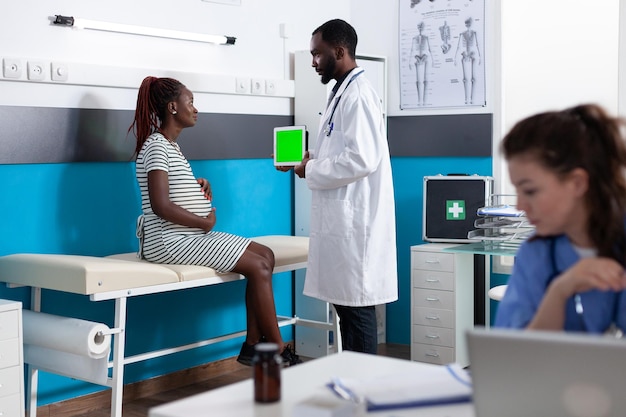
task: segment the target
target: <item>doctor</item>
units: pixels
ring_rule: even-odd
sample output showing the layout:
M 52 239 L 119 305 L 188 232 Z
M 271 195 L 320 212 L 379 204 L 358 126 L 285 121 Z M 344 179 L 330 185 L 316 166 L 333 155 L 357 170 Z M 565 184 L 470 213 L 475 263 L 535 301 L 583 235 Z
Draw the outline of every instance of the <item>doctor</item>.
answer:
M 325 85 L 333 78 L 336 82 L 321 120 L 313 154 L 307 153 L 302 162 L 293 169 L 300 178 L 304 178 L 312 192 L 309 257 L 303 293 L 333 304 L 339 318 L 343 349 L 377 354 L 377 324 L 375 306 L 397 300 L 397 271 L 394 197 L 391 166 L 381 100 L 355 60 L 357 35 L 353 27 L 343 20 L 335 19 L 325 23 L 313 32 L 310 46 L 313 66 Z

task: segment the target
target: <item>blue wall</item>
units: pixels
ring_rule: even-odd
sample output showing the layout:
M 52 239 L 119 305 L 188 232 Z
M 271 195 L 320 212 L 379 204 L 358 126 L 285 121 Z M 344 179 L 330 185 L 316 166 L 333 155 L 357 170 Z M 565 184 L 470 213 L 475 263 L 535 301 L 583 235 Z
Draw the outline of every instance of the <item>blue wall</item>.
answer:
M 410 344 L 410 317 L 411 313 L 410 304 L 411 289 L 410 274 L 410 246 L 425 243 L 422 239 L 423 183 L 423 177 L 440 174 L 461 173 L 484 175 L 492 175 L 492 159 L 488 157 L 477 157 L 473 158 L 465 157 L 405 157 L 392 159 L 392 163 L 396 209 L 399 288 L 399 301 L 387 305 L 387 341 L 391 343 Z
M 492 288 L 496 286 L 503 285 L 507 283 L 510 275 L 506 274 L 500 274 L 492 272 L 490 276 L 490 284 Z M 499 301 L 490 300 L 490 324 L 493 325 L 495 320 L 495 315 L 496 317 Z
M 0 225 L 0 255 L 23 252 L 76 254 L 101 256 L 117 253 L 136 251 L 137 245 L 134 230 L 136 217 L 140 212 L 140 197 L 134 174 L 134 163 L 100 163 L 0 165 L 0 199 L 4 220 Z M 235 282 L 218 286 L 128 299 L 127 354 L 132 355 L 154 348 L 163 348 L 196 341 L 210 336 L 239 331 L 245 328 L 244 282 Z M 292 175 L 277 172 L 269 159 L 249 160 L 191 161 L 195 174 L 211 181 L 218 220 L 216 229 L 248 236 L 292 233 Z M 242 341 L 238 339 L 127 366 L 125 383 L 132 382 L 236 355 Z M 42 311 L 103 322 L 112 326 L 114 317 L 113 302 L 91 302 L 87 297 L 45 290 L 42 297 Z M 39 391 L 39 405 L 47 404 L 102 389 L 101 387 L 41 372 Z M 288 315 L 292 313 L 290 273 L 274 275 L 277 313 Z M 0 285 L 0 298 L 23 301 L 25 308 L 30 308 L 29 292 L 23 288 L 10 289 Z M 294 338 L 290 328 L 283 328 L 283 337 L 287 340 Z
M 23 252 L 80 254 L 100 256 L 136 250 L 135 220 L 140 211 L 140 198 L 134 175 L 134 162 L 122 163 L 91 163 L 0 165 L 0 206 L 5 217 L 0 226 L 0 255 Z M 235 282 L 213 287 L 131 298 L 128 305 L 127 354 L 132 355 L 149 350 L 193 342 L 203 338 L 245 329 L 244 282 Z M 218 219 L 217 229 L 247 236 L 270 234 L 292 234 L 292 189 L 293 175 L 277 172 L 269 159 L 191 161 L 196 176 L 208 178 L 212 183 Z M 400 296 L 398 301 L 387 306 L 387 342 L 408 344 L 410 340 L 410 246 L 422 243 L 423 176 L 465 171 L 469 174 L 491 175 L 491 158 L 398 157 L 392 159 L 396 204 L 399 282 Z M 242 340 L 237 339 L 128 366 L 125 373 L 125 384 L 237 355 Z M 90 302 L 87 297 L 44 290 L 41 311 L 113 324 L 113 302 Z M 39 391 L 39 406 L 103 389 L 102 387 L 41 372 Z M 290 273 L 275 275 L 275 295 L 278 313 L 288 315 L 292 312 Z M 0 287 L 0 297 L 22 301 L 26 309 L 31 305 L 27 289 Z M 287 341 L 293 338 L 292 329 L 282 328 L 283 336 Z

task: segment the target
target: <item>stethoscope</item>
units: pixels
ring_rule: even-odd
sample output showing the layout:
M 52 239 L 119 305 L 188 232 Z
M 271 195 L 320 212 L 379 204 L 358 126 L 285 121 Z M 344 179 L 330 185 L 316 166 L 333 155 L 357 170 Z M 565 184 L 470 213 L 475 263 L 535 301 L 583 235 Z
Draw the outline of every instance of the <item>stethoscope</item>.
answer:
M 324 130 L 325 135 L 328 137 L 330 136 L 333 130 L 334 126 L 334 122 L 333 120 L 336 109 L 342 96 L 352 81 L 359 76 L 365 71 L 361 69 L 361 71 L 353 75 L 349 80 L 345 87 L 343 92 L 337 97 L 335 101 L 326 127 Z

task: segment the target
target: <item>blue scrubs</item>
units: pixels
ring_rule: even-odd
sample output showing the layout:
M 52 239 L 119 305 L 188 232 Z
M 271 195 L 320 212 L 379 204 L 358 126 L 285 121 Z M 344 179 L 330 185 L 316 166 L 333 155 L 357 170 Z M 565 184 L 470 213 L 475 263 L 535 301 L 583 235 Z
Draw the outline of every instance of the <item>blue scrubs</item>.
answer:
M 563 235 L 552 238 L 536 238 L 524 242 L 517 253 L 512 274 L 508 281 L 505 295 L 498 308 L 494 327 L 525 328 L 533 318 L 551 280 L 575 264 L 580 258 L 568 238 Z M 607 330 L 613 321 L 622 330 L 626 330 L 626 291 L 620 292 L 593 290 L 580 294 L 583 311 L 582 315 L 576 312 L 574 296 L 568 300 L 566 306 L 565 331 L 583 331 L 593 333 L 602 333 Z

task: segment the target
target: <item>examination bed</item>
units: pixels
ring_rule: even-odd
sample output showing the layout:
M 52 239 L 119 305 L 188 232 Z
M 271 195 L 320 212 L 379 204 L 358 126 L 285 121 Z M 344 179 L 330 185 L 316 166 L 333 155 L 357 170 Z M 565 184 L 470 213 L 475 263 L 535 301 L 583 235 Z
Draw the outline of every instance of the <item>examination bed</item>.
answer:
M 108 360 L 107 367 L 112 369 L 111 374 L 104 383 L 79 377 L 84 380 L 112 388 L 111 417 L 122 416 L 123 378 L 125 365 L 211 344 L 245 335 L 245 330 L 177 347 L 148 352 L 133 356 L 125 356 L 125 331 L 127 319 L 127 298 L 132 297 L 212 285 L 243 279 L 239 274 L 232 273 L 222 274 L 204 266 L 154 264 L 138 259 L 135 252 L 101 257 L 66 255 L 31 254 L 14 254 L 0 257 L 0 281 L 12 286 L 31 286 L 31 311 L 41 311 L 41 289 L 67 292 L 89 296 L 91 301 L 115 300 L 115 318 L 114 327 L 110 329 L 112 360 Z M 308 237 L 275 235 L 255 237 L 251 239 L 271 248 L 275 255 L 275 273 L 293 271 L 306 267 L 308 252 Z M 309 320 L 295 316 L 291 317 L 278 316 L 279 326 L 299 325 L 330 330 L 338 334 L 338 324 L 335 319 L 326 322 Z M 30 375 L 27 394 L 29 417 L 35 417 L 37 406 L 37 369 L 29 363 Z M 39 365 L 39 369 L 51 371 Z M 55 369 L 53 373 L 64 374 Z

